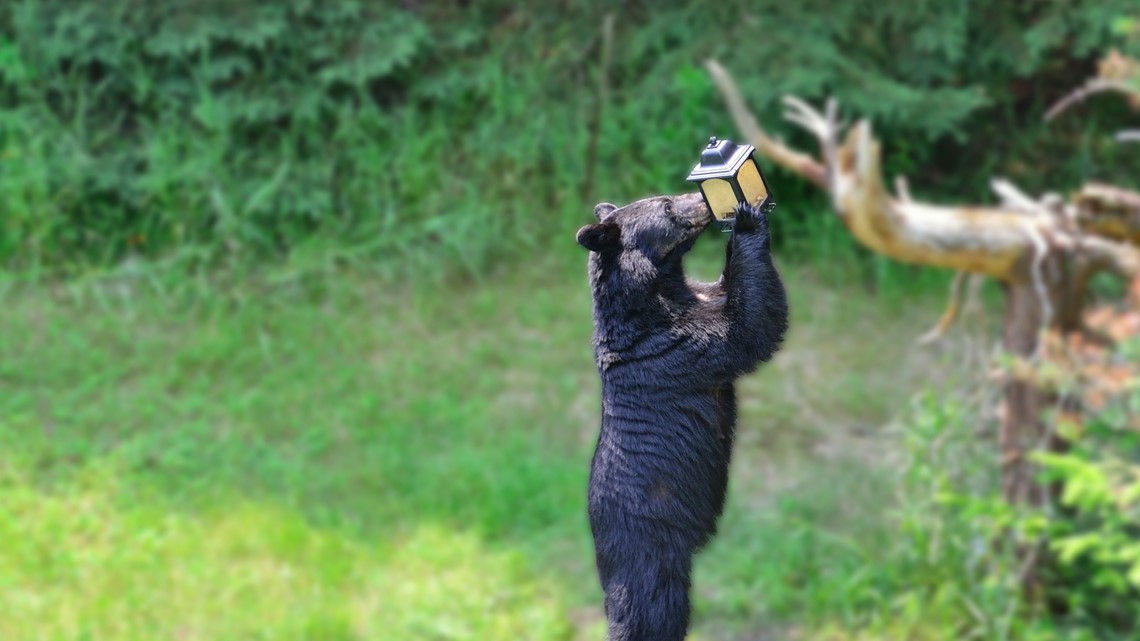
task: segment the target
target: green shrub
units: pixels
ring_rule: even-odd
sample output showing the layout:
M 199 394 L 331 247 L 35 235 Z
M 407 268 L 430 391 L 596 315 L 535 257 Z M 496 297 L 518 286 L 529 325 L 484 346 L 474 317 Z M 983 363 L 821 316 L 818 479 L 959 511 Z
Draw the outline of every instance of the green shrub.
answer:
M 871 117 L 885 136 L 888 171 L 910 173 L 917 193 L 961 201 L 985 200 L 989 174 L 1003 173 L 1031 188 L 1072 186 L 1086 177 L 1134 181 L 1137 165 L 1109 140 L 1124 116 L 1119 102 L 1101 101 L 1047 129 L 1038 122 L 1044 106 L 1091 72 L 1093 59 L 1118 39 L 1110 28 L 1129 0 L 1070 0 L 1031 5 L 1012 0 L 980 5 L 962 0 L 941 3 L 823 2 L 627 2 L 619 6 L 591 0 L 544 3 L 370 3 L 353 0 L 283 0 L 261 3 L 118 0 L 16 0 L 0 10 L 0 266 L 60 270 L 116 263 L 131 255 L 159 257 L 178 265 L 242 264 L 270 257 L 323 268 L 367 256 L 411 269 L 441 265 L 478 271 L 500 256 L 569 244 L 567 230 L 587 217 L 594 200 L 624 201 L 647 193 L 692 189 L 683 178 L 708 134 L 737 135 L 699 64 L 714 55 L 731 67 L 764 120 L 778 127 L 777 98 L 785 91 L 816 99 L 835 93 L 851 114 Z M 612 9 L 617 15 L 610 98 L 598 127 L 596 176 L 586 162 L 596 105 L 601 15 Z M 783 211 L 779 238 L 830 233 L 801 213 L 822 203 L 812 189 L 776 171 Z M 811 147 L 800 132 L 791 141 Z
M 1047 478 L 1060 484 L 1063 489 L 1054 508 L 1038 515 L 1027 524 L 1036 527 L 1056 558 L 1054 600 L 1072 618 L 1095 623 L 1124 635 L 1140 633 L 1140 612 L 1134 605 L 1140 601 L 1140 419 L 1140 386 L 1134 377 L 1127 384 L 1130 390 L 1124 397 L 1080 423 L 1059 421 L 1058 428 L 1066 439 L 1067 447 L 1063 453 L 1037 453 L 1036 458 Z M 1135 363 L 1140 353 L 1140 342 L 1124 347 L 1124 357 Z
M 949 518 L 972 529 L 983 550 L 986 570 L 982 584 L 1001 589 L 1012 636 L 1002 638 L 1123 640 L 1135 638 L 1140 629 L 1140 552 L 1140 391 L 1135 372 L 1140 343 L 1132 341 L 1103 356 L 1111 366 L 1091 363 L 1077 370 L 1047 362 L 1040 365 L 1058 385 L 1059 392 L 1086 404 L 1083 412 L 1049 412 L 1047 427 L 1063 437 L 1065 445 L 1062 451 L 1037 451 L 1031 455 L 1040 466 L 1041 482 L 1052 483 L 1059 491 L 1055 501 L 1041 506 L 1012 506 L 1003 500 L 994 482 L 972 486 L 950 482 L 946 464 L 934 466 L 927 472 L 940 480 L 935 489 L 951 512 Z M 1020 590 L 1026 578 L 1031 580 L 1035 589 L 1030 596 Z M 1124 389 L 1124 394 L 1112 395 L 1112 389 Z M 1131 366 L 1132 377 L 1124 379 Z

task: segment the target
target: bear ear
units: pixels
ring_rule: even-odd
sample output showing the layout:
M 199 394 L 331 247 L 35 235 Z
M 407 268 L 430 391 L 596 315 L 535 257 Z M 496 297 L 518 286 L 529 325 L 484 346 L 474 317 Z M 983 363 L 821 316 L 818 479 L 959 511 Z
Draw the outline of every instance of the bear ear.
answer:
M 617 209 L 616 205 L 607 202 L 597 203 L 594 209 L 594 214 L 598 221 L 602 221 L 607 216 Z
M 576 239 L 579 244 L 590 251 L 599 253 L 617 248 L 620 240 L 620 229 L 616 223 L 598 223 L 584 226 L 577 232 Z

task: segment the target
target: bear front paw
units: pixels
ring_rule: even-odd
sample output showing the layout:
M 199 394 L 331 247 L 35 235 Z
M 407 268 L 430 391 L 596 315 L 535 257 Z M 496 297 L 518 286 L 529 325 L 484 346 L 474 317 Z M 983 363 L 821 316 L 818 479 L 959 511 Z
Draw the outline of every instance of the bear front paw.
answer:
M 741 203 L 736 208 L 733 225 L 734 232 L 743 234 L 759 232 L 767 234 L 767 221 L 766 216 L 763 211 L 747 203 Z

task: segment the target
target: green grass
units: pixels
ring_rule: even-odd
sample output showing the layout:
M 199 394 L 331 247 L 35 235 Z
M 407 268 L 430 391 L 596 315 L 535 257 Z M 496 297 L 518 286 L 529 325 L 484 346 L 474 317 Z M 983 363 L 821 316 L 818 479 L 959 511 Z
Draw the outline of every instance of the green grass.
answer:
M 395 287 L 356 276 L 322 280 L 319 289 L 240 283 L 221 292 L 176 296 L 124 276 L 68 286 L 11 284 L 3 290 L 0 323 L 0 632 L 1 639 L 598 639 L 603 629 L 585 514 L 585 485 L 597 422 L 598 385 L 590 351 L 591 320 L 583 254 L 544 256 L 478 283 Z M 742 383 L 740 441 L 722 534 L 697 563 L 694 626 L 696 639 L 751 638 L 793 625 L 859 618 L 845 598 L 861 569 L 888 552 L 879 544 L 894 528 L 888 509 L 893 477 L 883 469 L 881 429 L 922 386 L 954 385 L 965 361 L 955 346 L 917 349 L 911 343 L 939 313 L 937 295 L 891 304 L 853 287 L 835 289 L 808 266 L 781 263 L 792 296 L 793 326 L 787 346 L 772 364 Z M 701 243 L 691 263 L 709 277 L 721 250 L 717 239 Z

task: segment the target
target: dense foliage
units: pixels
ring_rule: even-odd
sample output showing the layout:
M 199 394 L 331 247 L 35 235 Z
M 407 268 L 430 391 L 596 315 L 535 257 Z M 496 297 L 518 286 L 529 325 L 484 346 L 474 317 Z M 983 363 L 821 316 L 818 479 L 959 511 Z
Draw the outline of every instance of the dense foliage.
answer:
M 310 270 L 356 261 L 402 270 L 432 265 L 478 273 L 494 261 L 564 245 L 595 202 L 690 188 L 683 179 L 709 133 L 736 134 L 700 63 L 713 55 L 729 67 L 768 128 L 781 129 L 778 97 L 789 92 L 816 101 L 834 93 L 849 117 L 870 117 L 884 142 L 888 174 L 907 173 L 915 193 L 932 200 L 987 201 L 989 177 L 1001 173 L 1031 191 L 1071 188 L 1091 178 L 1140 188 L 1140 153 L 1111 139 L 1138 121 L 1120 96 L 1098 95 L 1045 126 L 1044 109 L 1095 72 L 1095 61 L 1114 45 L 1137 54 L 1136 0 L 947 0 L 927 2 L 557 0 L 546 3 L 318 0 L 151 2 L 144 0 L 14 0 L 0 4 L 0 271 L 74 273 L 142 257 L 180 269 L 247 268 L 274 260 Z M 119 306 L 117 290 L 93 288 L 91 307 L 18 296 L 0 334 L 1 437 L 17 455 L 0 473 L 10 507 L 33 515 L 9 523 L 8 564 L 30 583 L 52 574 L 61 530 L 86 552 L 47 609 L 25 598 L 9 626 L 110 626 L 148 616 L 154 608 L 117 609 L 154 594 L 152 577 L 181 581 L 204 603 L 214 604 L 217 586 L 238 580 L 226 544 L 246 553 L 266 540 L 244 532 L 284 531 L 287 540 L 265 558 L 308 558 L 310 547 L 333 550 L 308 562 L 333 574 L 301 583 L 361 592 L 342 566 L 377 567 L 374 546 L 414 517 L 475 525 L 492 539 L 531 538 L 528 562 L 578 590 L 593 585 L 588 563 L 576 575 L 556 563 L 560 535 L 581 525 L 579 428 L 581 372 L 590 372 L 580 285 L 526 273 L 521 285 L 473 292 L 461 303 L 440 289 L 428 311 L 392 304 L 371 289 L 333 305 L 270 299 L 232 309 L 229 297 L 195 319 L 123 293 L 121 315 L 91 311 Z M 897 436 L 909 454 L 899 476 L 885 480 L 822 465 L 772 510 L 740 509 L 719 540 L 704 584 L 733 586 L 705 597 L 708 619 L 799 621 L 843 639 L 1134 639 L 1140 584 L 1140 446 L 1134 376 L 1120 403 L 1072 424 L 1050 418 L 1073 446 L 1040 461 L 1066 488 L 1059 503 L 1041 510 L 1013 511 L 996 494 L 992 443 L 972 430 L 987 423 L 976 407 L 942 398 L 921 402 Z M 763 408 L 781 427 L 763 438 L 806 438 L 796 412 L 833 402 L 845 420 L 886 399 L 893 380 L 861 375 L 901 359 L 903 327 L 850 295 L 819 336 L 840 336 L 820 373 L 811 357 L 769 375 L 792 381 Z M 284 497 L 308 510 L 295 521 L 257 510 L 171 520 L 155 505 L 113 498 L 119 473 L 125 487 L 177 488 L 193 501 L 230 485 Z M 300 587 L 285 600 L 257 583 L 244 617 L 205 608 L 191 617 L 240 628 L 340 625 L 340 596 L 316 602 Z M 813 189 L 775 170 L 777 242 L 818 237 L 833 269 L 836 239 L 851 244 Z M 413 555 L 379 573 L 384 600 L 390 576 L 412 585 L 475 555 L 472 542 L 429 534 L 411 538 Z M 1024 600 L 1016 557 L 986 545 L 1011 530 L 1049 555 L 1047 600 Z M 404 594 L 409 621 L 359 617 L 403 632 L 449 609 L 478 622 L 488 606 L 427 590 Z M 567 608 L 512 595 L 517 606 L 489 624 L 563 636 Z M 498 557 L 445 574 L 445 586 L 484 576 L 488 595 L 515 581 L 514 561 Z M 40 477 L 92 463 L 93 482 L 43 499 Z M 362 519 L 366 543 L 330 548 L 315 528 Z M 603 15 L 615 15 L 612 63 L 603 69 Z M 148 575 L 111 561 L 122 551 L 142 550 Z M 112 536 L 93 546 L 85 510 Z M 93 467 L 106 452 L 121 452 L 123 469 Z M 539 393 L 514 394 L 520 381 L 544 381 Z M 1136 363 L 1140 354 L 1133 344 L 1111 358 Z M 813 148 L 801 131 L 782 129 L 798 147 Z M 537 589 L 524 577 L 514 595 Z M 202 540 L 227 542 L 204 553 Z
M 992 171 L 1009 175 L 1031 188 L 1074 186 L 1081 178 L 1125 179 L 1135 169 L 1105 135 L 1124 120 L 1120 103 L 1104 100 L 1048 129 L 1039 124 L 1041 109 L 1090 72 L 1095 58 L 1113 41 L 1111 26 L 1129 0 L 1079 0 L 911 3 L 855 2 L 623 2 L 619 6 L 588 0 L 549 3 L 463 2 L 366 3 L 355 0 L 280 0 L 268 3 L 21 0 L 0 7 L 0 265 L 58 268 L 116 261 L 133 252 L 197 263 L 273 256 L 315 261 L 388 253 L 477 268 L 517 246 L 543 247 L 598 199 L 621 200 L 654 191 L 686 189 L 683 178 L 699 144 L 710 132 L 735 133 L 699 64 L 714 55 L 731 67 L 764 117 L 776 123 L 778 94 L 787 91 L 815 99 L 834 92 L 853 114 L 869 116 L 886 132 L 888 170 L 908 172 L 916 189 L 962 200 L 987 199 L 984 181 Z M 602 11 L 616 11 L 616 35 L 597 147 L 597 170 L 586 159 L 597 109 Z M 806 187 L 777 175 L 782 202 L 805 206 Z

